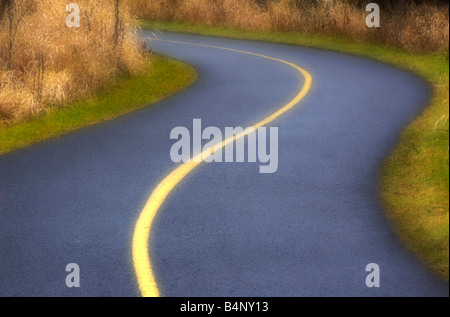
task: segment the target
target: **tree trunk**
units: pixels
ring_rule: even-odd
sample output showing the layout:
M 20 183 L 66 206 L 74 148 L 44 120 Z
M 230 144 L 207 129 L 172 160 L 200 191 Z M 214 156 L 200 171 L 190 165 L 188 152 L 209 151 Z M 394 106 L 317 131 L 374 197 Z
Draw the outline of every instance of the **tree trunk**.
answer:
M 13 7 L 12 3 L 9 3 L 7 8 L 7 12 L 9 23 L 9 53 L 7 66 L 10 67 L 12 66 L 13 48 L 14 34 L 13 36 L 14 16 Z
M 114 47 L 116 48 L 118 44 L 119 36 L 120 15 L 119 5 L 120 1 L 121 0 L 115 0 L 115 23 L 114 42 Z
M 6 12 L 10 5 L 12 1 L 13 0 L 0 0 L 0 21 L 3 17 L 5 12 Z

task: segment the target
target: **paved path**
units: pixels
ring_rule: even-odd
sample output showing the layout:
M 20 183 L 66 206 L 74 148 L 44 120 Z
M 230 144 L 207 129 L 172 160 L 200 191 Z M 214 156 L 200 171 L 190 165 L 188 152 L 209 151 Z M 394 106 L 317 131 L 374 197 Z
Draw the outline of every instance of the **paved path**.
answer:
M 308 94 L 298 105 L 268 125 L 279 128 L 279 167 L 275 174 L 260 174 L 257 163 L 202 163 L 172 191 L 154 219 L 150 241 L 150 258 L 160 293 L 164 296 L 448 296 L 448 285 L 438 280 L 411 254 L 400 244 L 386 221 L 377 197 L 377 177 L 381 164 L 395 145 L 400 132 L 425 106 L 429 97 L 428 87 L 420 80 L 408 73 L 368 59 L 320 50 L 291 46 L 166 33 L 157 35 L 161 39 L 224 47 L 267 55 L 299 65 L 313 76 L 313 84 Z M 183 126 L 192 129 L 193 118 L 201 119 L 203 127 L 247 127 L 263 119 L 293 99 L 304 84 L 304 77 L 288 65 L 255 56 L 208 47 L 158 41 L 153 41 L 154 50 L 194 65 L 199 75 L 197 82 L 188 89 L 153 106 L 96 126 L 10 154 L 0 157 L 0 296 L 140 296 L 132 258 L 132 240 L 136 222 L 148 198 L 160 181 L 179 165 L 171 161 L 169 154 L 173 142 L 168 136 L 174 127 Z M 81 289 L 65 287 L 66 265 L 75 262 L 81 268 Z M 365 266 L 376 262 L 381 268 L 381 288 L 367 288 Z

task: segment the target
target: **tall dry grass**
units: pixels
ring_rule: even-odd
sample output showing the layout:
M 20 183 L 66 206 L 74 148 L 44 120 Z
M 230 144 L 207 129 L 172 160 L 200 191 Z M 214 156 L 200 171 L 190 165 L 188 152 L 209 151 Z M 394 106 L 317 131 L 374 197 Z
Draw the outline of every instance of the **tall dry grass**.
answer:
M 381 0 L 373 1 L 351 0 L 126 0 L 129 4 L 133 15 L 140 18 L 233 27 L 248 30 L 300 31 L 310 33 L 340 34 L 354 39 L 375 41 L 415 52 L 426 52 L 440 50 L 448 50 L 449 36 L 449 6 L 447 1 L 421 1 L 417 0 L 391 1 Z M 375 2 L 381 5 L 381 28 L 373 29 L 367 28 L 365 23 L 367 14 L 364 7 L 370 2 Z
M 142 54 L 135 43 L 135 36 L 130 25 L 129 10 L 119 1 L 119 16 L 116 20 L 116 1 L 76 0 L 81 10 L 81 28 L 68 28 L 65 23 L 68 13 L 64 10 L 70 1 L 58 0 L 14 0 L 8 1 L 0 0 L 0 11 L 3 6 L 3 13 L 0 19 L 0 121 L 13 121 L 39 114 L 56 105 L 60 105 L 70 99 L 84 95 L 101 86 L 114 81 L 117 76 L 124 72 L 137 72 L 142 68 L 144 61 Z
M 368 29 L 365 24 L 366 13 L 364 8 L 368 1 L 356 0 L 112 0 L 108 1 L 76 0 L 82 11 L 80 28 L 67 28 L 65 24 L 66 15 L 65 6 L 71 1 L 55 0 L 0 0 L 0 121 L 13 121 L 44 112 L 53 105 L 60 105 L 71 99 L 85 94 L 107 83 L 114 81 L 118 74 L 125 72 L 136 72 L 142 68 L 144 58 L 135 43 L 135 35 L 131 27 L 131 18 L 147 18 L 159 20 L 186 22 L 209 25 L 225 26 L 250 30 L 300 31 L 310 33 L 338 34 L 356 39 L 376 41 L 416 52 L 443 50 L 448 51 L 449 33 L 448 2 L 411 0 L 393 2 L 382 0 L 374 1 L 382 5 L 382 27 L 378 29 Z M 119 4 L 120 13 L 117 21 L 115 3 Z

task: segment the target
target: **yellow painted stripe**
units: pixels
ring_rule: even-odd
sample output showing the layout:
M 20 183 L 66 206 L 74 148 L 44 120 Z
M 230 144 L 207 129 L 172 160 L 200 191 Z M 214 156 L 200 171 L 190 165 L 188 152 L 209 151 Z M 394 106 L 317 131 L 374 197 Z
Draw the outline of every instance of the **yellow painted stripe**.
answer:
M 227 139 L 220 144 L 212 146 L 196 156 L 189 161 L 179 166 L 160 182 L 151 195 L 141 213 L 135 226 L 132 245 L 132 255 L 139 288 L 143 297 L 159 297 L 160 293 L 155 278 L 149 256 L 148 244 L 153 221 L 159 209 L 172 190 L 182 181 L 184 177 L 200 164 L 216 150 L 225 146 L 249 134 L 251 130 L 245 130 L 244 132 Z M 189 45 L 193 45 L 224 50 L 236 52 L 276 61 L 291 66 L 302 74 L 305 79 L 304 85 L 294 99 L 274 113 L 263 120 L 253 125 L 254 129 L 265 126 L 289 110 L 301 101 L 306 95 L 310 89 L 312 84 L 312 77 L 308 72 L 296 65 L 287 61 L 259 54 L 228 48 L 176 41 L 160 40 L 161 41 Z

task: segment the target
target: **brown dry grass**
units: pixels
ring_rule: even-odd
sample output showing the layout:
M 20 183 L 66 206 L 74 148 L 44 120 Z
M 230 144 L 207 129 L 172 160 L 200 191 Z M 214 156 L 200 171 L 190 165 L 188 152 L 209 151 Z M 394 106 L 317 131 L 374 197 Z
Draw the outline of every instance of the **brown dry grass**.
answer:
M 373 1 L 381 5 L 381 28 L 375 29 L 366 28 L 365 21 L 368 14 L 365 10 L 368 1 L 348 0 L 151 0 L 127 0 L 135 17 L 167 21 L 185 22 L 208 25 L 225 26 L 250 30 L 300 31 L 308 33 L 320 33 L 344 35 L 354 39 L 375 41 L 394 46 L 413 52 L 448 50 L 449 36 L 449 18 L 448 3 L 440 1 L 416 1 L 410 0 L 394 2 L 382 0 Z
M 81 10 L 81 28 L 68 28 L 65 24 L 67 13 L 65 9 L 68 2 L 61 0 L 17 0 L 12 2 L 10 11 L 4 13 L 0 23 L 0 121 L 15 121 L 47 111 L 53 106 L 60 105 L 71 99 L 88 93 L 114 80 L 118 74 L 125 72 L 137 72 L 144 66 L 144 60 L 135 43 L 135 37 L 130 25 L 129 14 L 124 5 L 120 6 L 120 19 L 117 32 L 115 26 L 115 10 L 114 1 L 76 0 Z
M 148 18 L 158 20 L 188 22 L 198 24 L 225 26 L 249 30 L 301 31 L 311 33 L 340 34 L 354 39 L 376 41 L 415 52 L 432 51 L 448 51 L 449 33 L 448 2 L 438 2 L 418 4 L 412 0 L 400 1 L 394 6 L 388 1 L 380 0 L 382 7 L 382 28 L 370 29 L 364 25 L 367 14 L 364 9 L 366 2 L 355 0 L 121 0 L 118 41 L 116 41 L 114 1 L 76 0 L 82 11 L 81 28 L 71 29 L 65 26 L 66 13 L 64 9 L 68 1 L 58 0 L 0 0 L 0 11 L 7 1 L 13 2 L 12 15 L 5 11 L 0 21 L 0 121 L 15 121 L 44 112 L 55 105 L 60 105 L 73 98 L 81 96 L 114 80 L 118 74 L 125 72 L 135 72 L 142 68 L 143 58 L 136 45 L 130 17 Z

